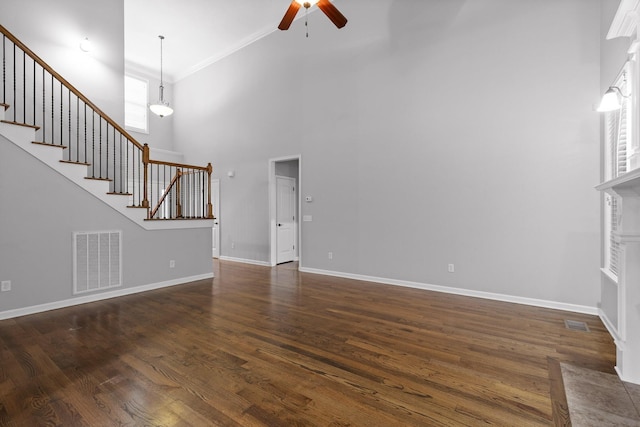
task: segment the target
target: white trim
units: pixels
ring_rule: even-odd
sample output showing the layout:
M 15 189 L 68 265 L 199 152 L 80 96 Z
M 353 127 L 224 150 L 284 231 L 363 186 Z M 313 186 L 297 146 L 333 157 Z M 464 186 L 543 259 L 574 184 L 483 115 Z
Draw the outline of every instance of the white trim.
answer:
M 66 300 L 10 310 L 0 312 L 0 320 L 39 313 L 47 311 L 79 305 L 138 293 L 179 285 L 185 284 L 196 281 L 209 279 L 214 277 L 213 272 L 209 273 L 181 278 L 145 285 L 96 294 L 83 296 Z
M 527 305 L 573 312 L 592 315 L 598 315 L 598 309 L 594 307 L 563 303 L 553 301 L 543 300 L 493 293 L 429 284 L 407 281 L 369 276 L 347 273 L 300 267 L 299 271 L 303 272 L 351 279 L 412 288 L 473 297 Z
M 127 208 L 130 203 L 128 197 L 109 195 L 109 182 L 100 180 L 86 180 L 86 170 L 70 164 L 61 162 L 62 156 L 62 150 L 50 148 L 40 144 L 33 144 L 35 137 L 35 130 L 32 128 L 0 122 L 0 135 L 21 149 L 86 191 L 97 199 L 110 206 L 131 221 L 146 230 L 190 229 L 199 228 L 211 228 L 213 220 L 203 219 L 194 220 L 190 219 L 155 220 L 146 220 L 146 210 Z
M 611 282 L 617 286 L 618 284 L 618 280 L 617 276 L 612 273 L 609 269 L 605 268 L 601 268 L 600 270 L 602 274 L 604 274 Z
M 270 261 L 269 266 L 273 266 L 277 265 L 276 224 L 276 179 L 275 164 L 278 162 L 298 160 L 298 174 L 296 178 L 297 182 L 298 208 L 298 217 L 302 218 L 302 157 L 299 153 L 298 155 L 286 156 L 268 159 L 268 186 L 269 208 L 269 231 L 270 253 L 269 257 Z M 298 259 L 301 264 L 302 260 L 302 230 L 301 221 L 297 218 L 297 235 Z
M 633 233 L 628 233 L 616 231 L 617 232 L 612 233 L 615 241 L 619 243 L 636 243 L 640 242 L 640 233 L 637 232 Z
M 598 315 L 606 328 L 614 340 L 616 346 L 619 347 L 622 341 L 618 334 L 616 329 L 606 314 L 602 309 L 598 309 Z
M 212 228 L 217 225 L 216 240 L 215 244 L 217 249 L 217 256 L 213 257 L 214 258 L 219 259 L 221 254 L 221 236 L 220 219 L 221 215 L 220 202 L 220 188 L 221 182 L 219 178 L 214 178 L 213 174 L 209 183 L 212 193 L 212 198 L 211 202 L 213 206 L 213 213 L 215 219 L 212 220 Z M 215 193 L 213 192 L 214 184 L 217 189 Z M 213 255 L 213 247 L 212 249 L 212 257 Z M 213 235 L 212 238 L 213 241 Z
M 595 189 L 600 191 L 604 191 L 611 190 L 617 193 L 619 189 L 626 189 L 640 187 L 640 169 L 634 169 L 618 177 L 604 182 L 596 186 Z
M 618 8 L 606 37 L 609 40 L 618 37 L 631 37 L 637 29 L 638 19 L 638 14 L 640 11 L 640 0 L 622 0 Z
M 193 65 L 182 71 L 176 73 L 173 77 L 173 82 L 177 82 L 225 58 L 246 47 L 279 30 L 274 26 L 258 31 L 246 37 L 239 42 L 229 48 Z M 293 22 L 303 18 L 305 14 L 299 12 Z M 315 7 L 308 10 L 308 14 L 315 12 L 319 8 Z
M 228 261 L 248 264 L 269 267 L 271 267 L 271 264 L 269 262 L 240 258 L 225 256 L 220 256 L 219 259 L 224 261 Z

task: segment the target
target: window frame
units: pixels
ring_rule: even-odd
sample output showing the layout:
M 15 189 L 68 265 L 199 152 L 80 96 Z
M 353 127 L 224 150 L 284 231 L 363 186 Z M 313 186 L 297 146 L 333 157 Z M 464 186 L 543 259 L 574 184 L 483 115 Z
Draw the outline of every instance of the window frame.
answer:
M 634 85 L 630 80 L 634 75 L 628 62 L 615 80 L 612 86 L 619 88 L 621 93 L 626 96 L 621 96 L 622 109 L 606 112 L 604 118 L 605 133 L 604 160 L 604 174 L 605 182 L 614 179 L 630 171 L 631 167 L 632 137 L 635 131 L 633 117 L 634 109 L 631 95 L 631 91 Z M 604 194 L 604 213 L 602 218 L 604 235 L 603 241 L 604 269 L 617 282 L 619 271 L 620 253 L 621 249 L 615 235 L 618 228 L 620 201 L 616 194 Z M 622 153 L 625 158 L 619 158 Z
M 125 114 L 125 128 L 126 130 L 145 134 L 149 134 L 149 115 L 148 111 L 149 101 L 149 80 L 129 73 L 125 73 L 125 89 L 124 98 L 125 106 L 124 110 Z M 145 95 L 146 95 L 144 103 L 144 118 L 145 124 L 144 128 L 139 127 L 128 124 L 127 115 L 127 105 L 129 102 L 127 95 L 128 94 L 126 89 L 127 85 L 127 79 L 131 79 L 144 84 L 146 88 Z M 132 103 L 132 104 L 139 107 L 143 105 L 141 102 Z

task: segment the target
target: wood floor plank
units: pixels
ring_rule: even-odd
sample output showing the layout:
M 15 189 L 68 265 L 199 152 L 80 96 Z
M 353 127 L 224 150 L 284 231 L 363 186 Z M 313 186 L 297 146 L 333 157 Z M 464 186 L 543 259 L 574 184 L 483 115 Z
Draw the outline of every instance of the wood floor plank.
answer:
M 556 413 L 566 407 L 559 397 L 558 368 L 560 361 L 612 373 L 615 362 L 615 344 L 598 317 L 581 314 L 298 272 L 294 263 L 271 268 L 215 260 L 215 278 L 59 310 L 0 321 L 0 426 L 61 425 L 309 426 L 469 426 L 481 425 L 541 426 L 557 424 Z M 583 321 L 589 325 L 590 333 L 566 330 L 564 319 Z

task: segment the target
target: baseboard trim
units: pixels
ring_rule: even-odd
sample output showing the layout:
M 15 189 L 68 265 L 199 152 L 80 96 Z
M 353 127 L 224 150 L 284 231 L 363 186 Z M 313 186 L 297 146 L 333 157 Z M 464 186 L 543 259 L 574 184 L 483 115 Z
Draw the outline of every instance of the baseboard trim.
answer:
M 253 260 L 249 259 L 240 258 L 225 256 L 220 256 L 219 259 L 225 261 L 229 261 L 233 262 L 249 264 L 261 266 L 271 267 L 271 264 L 269 262 Z
M 112 291 L 91 295 L 82 296 L 60 301 L 5 311 L 0 312 L 0 320 L 8 319 L 63 308 L 94 302 L 158 289 L 184 284 L 191 282 L 213 278 L 213 272 L 200 275 L 191 276 L 167 281 Z
M 614 340 L 618 341 L 619 339 L 618 334 L 616 329 L 613 325 L 609 318 L 606 314 L 602 309 L 598 309 L 598 314 L 602 321 L 605 327 L 614 339 Z
M 303 272 L 358 280 L 390 285 L 413 288 L 452 294 L 493 300 L 526 305 L 560 310 L 592 315 L 598 315 L 598 308 L 592 307 L 544 300 L 493 293 L 436 285 L 370 276 L 317 269 L 311 268 L 300 267 L 299 271 Z
M 598 314 L 605 327 L 608 331 L 614 340 L 617 346 L 622 342 L 619 335 L 617 330 L 609 318 L 601 308 L 598 310 Z

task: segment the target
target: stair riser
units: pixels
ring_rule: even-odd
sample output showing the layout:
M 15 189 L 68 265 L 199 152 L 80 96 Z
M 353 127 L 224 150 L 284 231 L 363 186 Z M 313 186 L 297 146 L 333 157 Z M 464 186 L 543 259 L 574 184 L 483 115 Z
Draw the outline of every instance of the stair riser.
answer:
M 32 143 L 36 137 L 36 132 L 33 128 L 4 123 L 0 123 L 0 134 L 19 147 L 90 193 L 140 226 L 148 230 L 163 229 L 210 228 L 213 224 L 213 220 L 193 221 L 182 221 L 178 220 L 168 221 L 145 221 L 147 212 L 143 209 L 132 209 L 128 207 L 131 203 L 130 197 L 106 194 L 110 191 L 110 181 L 86 179 L 87 173 L 90 169 L 83 165 L 78 165 L 60 162 L 63 158 L 65 150 L 59 147 Z M 5 113 L 4 109 L 0 108 L 0 120 L 4 117 Z

